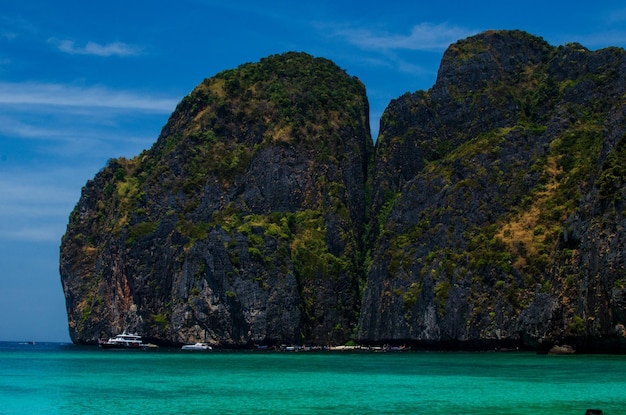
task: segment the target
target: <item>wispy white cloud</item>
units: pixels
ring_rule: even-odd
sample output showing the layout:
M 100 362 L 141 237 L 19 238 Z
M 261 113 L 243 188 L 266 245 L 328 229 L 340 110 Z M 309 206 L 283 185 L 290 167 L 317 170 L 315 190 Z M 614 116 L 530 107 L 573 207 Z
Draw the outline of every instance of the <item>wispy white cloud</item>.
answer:
M 6 230 L 1 237 L 2 239 L 16 241 L 59 243 L 65 230 L 65 227 L 59 223 L 52 224 L 37 224 L 34 226 L 24 226 Z
M 4 216 L 8 214 L 16 215 L 20 215 L 25 218 L 38 218 L 58 215 L 66 210 L 59 211 L 58 207 L 65 205 L 71 196 L 75 196 L 75 192 L 68 191 L 68 188 L 63 188 L 51 181 L 43 179 L 39 177 L 37 182 L 29 181 L 28 178 L 21 180 L 15 176 L 11 176 L 10 179 L 6 179 L 0 180 L 0 193 L 2 196 L 2 202 L 0 202 L 0 216 Z M 68 177 L 60 177 L 58 172 L 48 171 L 48 177 L 62 178 L 67 181 Z M 41 208 L 46 206 L 46 210 Z
M 0 37 L 8 41 L 12 41 L 26 35 L 32 35 L 38 32 L 38 29 L 33 24 L 22 17 L 17 15 L 0 15 Z
M 167 117 L 174 109 L 178 99 L 146 95 L 133 91 L 115 90 L 102 87 L 78 87 L 61 84 L 31 83 L 0 83 L 0 155 L 15 161 L 23 156 L 17 148 L 24 148 L 32 159 L 47 163 L 54 158 L 67 161 L 75 157 L 92 162 L 98 165 L 108 158 L 121 156 L 130 157 L 149 147 L 157 138 L 161 127 L 167 121 Z
M 15 117 L 11 117 L 4 115 L 0 115 L 0 136 L 8 136 L 24 138 L 58 137 L 65 137 L 66 133 L 65 130 L 58 131 L 52 130 L 44 126 L 27 123 Z
M 165 113 L 171 113 L 179 99 L 144 95 L 138 92 L 112 89 L 97 86 L 87 87 L 79 87 L 65 84 L 45 83 L 16 83 L 0 82 L 0 104 L 19 105 L 35 105 L 77 107 L 101 107 Z
M 74 55 L 91 55 L 103 57 L 117 56 L 122 57 L 138 55 L 142 53 L 142 49 L 137 46 L 128 44 L 121 42 L 114 42 L 105 44 L 101 44 L 90 41 L 83 45 L 77 45 L 75 41 L 64 39 L 51 38 L 47 41 L 55 46 L 62 52 Z
M 76 157 L 95 163 L 102 162 L 103 158 L 123 156 L 131 158 L 144 149 L 149 148 L 158 136 L 158 127 L 153 117 L 144 120 L 146 127 L 131 131 L 124 124 L 118 125 L 99 120 L 93 121 L 98 115 L 89 118 L 91 122 L 80 119 L 72 121 L 64 121 L 54 117 L 50 119 L 44 119 L 37 117 L 30 119 L 22 118 L 17 114 L 10 116 L 0 116 L 0 156 L 13 160 L 19 156 L 13 151 L 9 151 L 11 147 L 23 146 L 29 148 L 31 156 L 42 162 L 55 159 L 64 160 L 70 160 Z M 130 122 L 138 122 L 143 124 L 142 119 L 131 118 Z
M 458 40 L 476 33 L 476 32 L 464 28 L 442 24 L 421 23 L 412 27 L 409 34 L 384 33 L 364 28 L 339 28 L 334 31 L 334 35 L 343 37 L 349 42 L 363 49 L 372 50 L 379 50 L 383 51 L 399 49 L 419 51 L 435 51 L 442 50 Z
M 20 174 L 5 171 L 0 181 L 0 239 L 41 242 L 59 241 L 72 206 L 77 197 L 76 175 L 74 169 L 58 169 L 48 171 L 44 174 L 30 174 L 24 171 Z
M 17 38 L 18 36 L 15 32 L 9 31 L 3 30 L 5 31 L 0 32 L 0 37 L 9 41 L 11 41 Z
M 120 90 L 99 86 L 78 86 L 65 84 L 24 82 L 20 83 L 0 82 L 0 241 L 58 242 L 64 231 L 69 213 L 79 197 L 81 187 L 112 157 L 133 157 L 153 143 L 166 116 L 173 111 L 178 99 L 157 96 L 129 90 Z
M 83 125 L 80 120 L 64 123 L 37 118 L 23 120 L 18 117 L 0 116 L 0 241 L 9 241 L 58 244 L 64 232 L 70 212 L 79 199 L 82 186 L 98 172 L 109 158 L 123 156 L 132 158 L 151 145 L 156 138 L 156 129 L 154 136 L 135 136 L 135 131 L 101 128 L 89 124 Z M 64 131 L 61 124 L 68 126 Z

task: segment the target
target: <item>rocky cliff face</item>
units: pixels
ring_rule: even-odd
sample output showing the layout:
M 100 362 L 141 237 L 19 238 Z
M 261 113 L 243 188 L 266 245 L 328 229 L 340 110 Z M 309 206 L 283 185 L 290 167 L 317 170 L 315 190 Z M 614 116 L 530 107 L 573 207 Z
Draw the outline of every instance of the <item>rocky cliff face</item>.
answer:
M 404 95 L 391 103 L 384 115 L 376 148 L 374 191 L 375 232 L 372 236 L 372 260 L 362 304 L 359 339 L 371 341 L 413 340 L 442 347 L 488 347 L 499 344 L 524 345 L 540 348 L 567 340 L 580 350 L 621 347 L 623 343 L 624 244 L 623 168 L 614 169 L 624 141 L 626 54 L 620 48 L 591 52 L 576 43 L 556 48 L 524 32 L 487 32 L 451 45 L 444 55 L 436 82 L 431 90 Z
M 153 148 L 130 160 L 113 160 L 84 188 L 61 246 L 61 275 L 67 299 L 71 340 L 89 344 L 102 336 L 126 329 L 137 331 L 153 341 L 174 344 L 199 340 L 232 347 L 279 342 L 346 342 L 358 322 L 361 243 L 366 209 L 364 185 L 373 147 L 368 124 L 368 106 L 363 85 L 330 62 L 303 54 L 289 53 L 218 74 L 202 83 L 178 105 Z
M 592 52 L 575 43 L 555 48 L 541 39 L 522 32 L 486 32 L 451 45 L 443 57 L 436 83 L 430 90 L 406 94 L 391 102 L 384 114 L 375 151 L 369 134 L 364 86 L 328 61 L 294 53 L 270 57 L 209 78 L 182 100 L 153 147 L 131 160 L 113 160 L 85 186 L 62 241 L 60 270 L 67 301 L 71 339 L 82 344 L 124 329 L 139 331 L 152 340 L 170 344 L 202 340 L 225 346 L 245 346 L 255 343 L 401 342 L 438 347 L 526 346 L 543 349 L 564 341 L 581 350 L 620 350 L 625 344 L 626 302 L 624 188 L 626 140 L 626 53 L 617 47 Z

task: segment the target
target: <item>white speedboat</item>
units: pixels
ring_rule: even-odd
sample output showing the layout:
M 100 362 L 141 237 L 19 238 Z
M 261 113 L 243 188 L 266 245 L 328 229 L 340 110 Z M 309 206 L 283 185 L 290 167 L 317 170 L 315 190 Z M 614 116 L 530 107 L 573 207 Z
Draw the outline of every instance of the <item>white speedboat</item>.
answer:
M 118 334 L 117 336 L 109 338 L 108 340 L 100 339 L 99 342 L 99 346 L 104 349 L 145 349 L 147 345 L 142 342 L 141 336 L 134 334 L 129 334 L 124 331 L 122 334 Z
M 194 344 L 184 345 L 182 346 L 182 350 L 198 350 L 202 351 L 207 350 L 212 350 L 211 346 L 205 343 L 204 343 L 199 342 Z

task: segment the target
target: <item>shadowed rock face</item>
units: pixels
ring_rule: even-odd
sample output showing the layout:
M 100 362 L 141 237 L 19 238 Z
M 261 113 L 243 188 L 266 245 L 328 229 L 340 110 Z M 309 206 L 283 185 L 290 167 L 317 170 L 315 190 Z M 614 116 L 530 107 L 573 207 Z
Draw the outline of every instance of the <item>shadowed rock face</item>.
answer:
M 524 32 L 487 32 L 451 45 L 444 55 L 435 85 L 428 91 L 407 94 L 391 102 L 381 121 L 381 131 L 376 145 L 373 192 L 372 261 L 363 298 L 359 334 L 361 341 L 389 341 L 406 340 L 449 347 L 490 347 L 500 343 L 545 348 L 565 338 L 579 350 L 606 350 L 623 346 L 624 250 L 618 246 L 624 239 L 623 168 L 616 168 L 625 140 L 626 55 L 621 48 L 591 52 L 576 43 L 556 48 Z
M 391 102 L 384 113 L 375 151 L 368 130 L 368 106 L 363 85 L 330 62 L 295 52 L 273 56 L 206 79 L 178 105 L 154 146 L 131 160 L 114 159 L 85 186 L 62 241 L 60 271 L 67 302 L 71 339 L 82 344 L 124 329 L 140 332 L 150 340 L 171 344 L 200 340 L 231 347 L 263 343 L 399 342 L 440 347 L 526 346 L 543 350 L 565 342 L 578 351 L 622 349 L 626 314 L 624 188 L 626 141 L 626 55 L 622 49 L 610 48 L 592 52 L 577 44 L 556 47 L 520 31 L 491 31 L 457 42 L 444 53 L 436 83 L 430 90 L 408 93 Z

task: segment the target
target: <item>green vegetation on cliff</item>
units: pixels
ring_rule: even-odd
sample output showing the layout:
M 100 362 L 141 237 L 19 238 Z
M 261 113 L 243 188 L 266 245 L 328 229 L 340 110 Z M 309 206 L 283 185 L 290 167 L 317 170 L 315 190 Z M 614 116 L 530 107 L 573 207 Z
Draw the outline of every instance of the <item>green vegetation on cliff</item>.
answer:
M 615 300 L 605 294 L 615 288 L 618 256 L 603 258 L 581 246 L 589 224 L 599 220 L 597 206 L 610 206 L 622 196 L 623 171 L 617 166 L 624 132 L 623 110 L 625 53 L 613 48 L 592 53 L 576 43 L 554 48 L 541 39 L 519 31 L 507 32 L 490 31 L 452 44 L 444 56 L 437 81 L 431 90 L 406 94 L 391 103 L 382 118 L 374 172 L 374 232 L 369 238 L 375 249 L 364 299 L 360 335 L 366 339 L 411 339 L 466 342 L 522 338 L 535 346 L 571 337 L 573 342 L 586 342 L 583 336 L 603 331 L 610 337 L 615 321 L 606 307 Z M 600 219 L 606 225 L 620 227 L 624 212 L 615 212 L 617 216 Z M 622 237 L 601 232 L 599 245 L 617 243 Z M 384 321 L 396 321 L 399 314 L 403 322 L 385 326 Z M 543 307 L 552 314 L 535 315 Z M 588 291 L 587 284 L 593 284 L 594 292 Z
M 104 328 L 151 323 L 141 330 L 174 343 L 181 337 L 181 328 L 220 343 L 238 345 L 254 342 L 293 341 L 344 342 L 353 334 L 359 309 L 359 288 L 363 283 L 362 263 L 366 176 L 373 152 L 368 123 L 368 106 L 363 84 L 329 61 L 300 53 L 286 53 L 228 70 L 204 81 L 180 102 L 153 148 L 130 160 L 111 160 L 86 190 L 71 218 L 61 255 L 70 262 L 81 262 L 81 246 L 89 236 L 98 260 L 75 273 L 62 270 L 67 279 L 83 280 L 92 274 L 103 274 L 105 280 L 127 287 L 120 292 L 109 292 L 99 309 L 80 307 Z M 85 342 L 101 335 L 82 323 L 71 336 Z M 280 301 L 281 289 L 296 290 Z M 118 309 L 111 317 L 106 308 Z
M 392 101 L 383 115 L 375 155 L 368 125 L 368 106 L 363 84 L 329 61 L 298 52 L 274 55 L 207 78 L 179 103 L 154 146 L 132 159 L 114 159 L 86 186 L 74 211 L 61 247 L 61 272 L 67 298 L 72 339 L 82 343 L 127 327 L 169 344 L 205 340 L 228 347 L 261 343 L 413 342 L 427 345 L 487 347 L 498 342 L 540 348 L 565 340 L 587 349 L 623 347 L 626 314 L 624 168 L 626 141 L 626 53 L 616 47 L 593 52 L 577 44 L 554 47 L 539 38 L 520 31 L 489 31 L 452 44 L 443 57 L 437 80 L 430 90 L 405 94 Z

